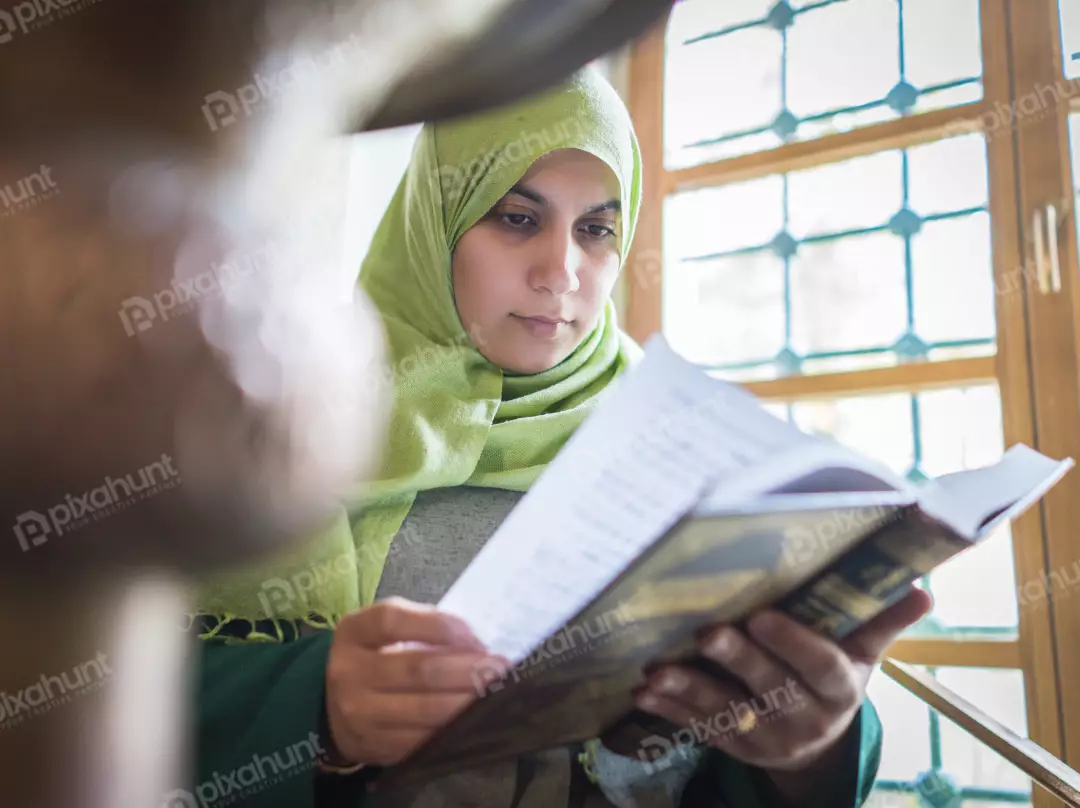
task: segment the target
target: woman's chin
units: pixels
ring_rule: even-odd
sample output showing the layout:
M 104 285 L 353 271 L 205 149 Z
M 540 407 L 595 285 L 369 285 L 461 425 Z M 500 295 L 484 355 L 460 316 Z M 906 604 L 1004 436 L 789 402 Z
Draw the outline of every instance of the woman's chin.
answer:
M 553 368 L 565 359 L 571 352 L 563 346 L 551 343 L 538 346 L 531 346 L 527 349 L 516 352 L 512 355 L 500 357 L 495 363 L 505 371 L 515 375 L 534 375 L 544 372 Z

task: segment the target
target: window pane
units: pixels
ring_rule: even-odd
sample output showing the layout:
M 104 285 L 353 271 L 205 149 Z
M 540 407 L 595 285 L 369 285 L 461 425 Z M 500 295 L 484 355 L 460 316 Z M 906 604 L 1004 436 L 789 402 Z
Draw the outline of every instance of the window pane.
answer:
M 978 207 L 985 207 L 988 203 L 988 178 L 985 136 L 980 133 L 953 137 L 909 148 L 907 152 L 910 176 L 909 207 L 921 217 Z
M 980 76 L 982 72 L 979 0 L 903 0 L 903 17 L 907 80 L 917 87 L 923 88 L 943 85 L 964 78 Z
M 889 151 L 789 174 L 789 233 L 796 238 L 880 226 L 902 207 L 901 152 Z
M 664 242 L 666 254 L 675 259 L 705 256 L 769 243 L 783 228 L 783 178 L 778 175 L 748 182 L 675 194 L 666 200 L 664 210 Z
M 883 98 L 899 80 L 899 54 L 897 4 L 895 0 L 852 0 L 812 10 L 801 16 L 788 34 L 788 105 L 792 113 L 801 118 L 832 110 L 858 106 Z
M 995 354 L 995 292 L 987 196 L 985 136 L 974 134 L 729 185 L 674 194 L 664 202 L 665 262 L 683 260 L 687 265 L 665 276 L 665 328 L 675 328 L 687 356 L 741 356 L 713 369 L 728 378 L 746 380 L 892 366 L 903 362 Z M 688 265 L 731 258 L 752 251 L 772 251 L 784 269 L 769 276 L 767 315 L 752 305 L 705 310 L 711 303 L 687 288 L 686 279 L 702 275 Z M 755 351 L 775 344 L 773 355 L 751 353 L 739 346 L 723 349 L 721 334 L 755 334 Z M 705 350 L 686 342 L 697 332 L 711 346 Z M 726 296 L 738 301 L 743 292 L 728 289 L 726 295 L 712 292 L 710 302 Z M 1019 277 L 1001 281 L 1003 293 L 1026 281 Z M 756 285 L 746 296 L 764 293 Z M 766 338 L 762 328 L 778 329 Z M 787 313 L 774 309 L 779 300 Z
M 912 237 L 914 333 L 927 343 L 972 339 L 992 339 L 995 333 L 995 304 L 989 216 L 984 213 L 925 223 L 920 232 Z
M 910 396 L 906 394 L 851 397 L 827 401 L 799 402 L 792 407 L 796 425 L 804 431 L 828 436 L 860 453 L 879 460 L 898 473 L 903 474 L 913 466 L 915 457 Z
M 920 393 L 918 399 L 922 443 L 921 468 L 931 477 L 957 471 L 981 467 L 1001 460 L 1004 450 L 1002 416 L 999 394 L 996 385 L 982 385 L 977 387 L 933 391 Z
M 664 332 L 673 349 L 692 361 L 708 365 L 736 363 L 772 358 L 782 348 L 784 340 L 784 270 L 782 261 L 770 250 L 700 262 L 681 262 L 672 269 L 664 300 Z
M 758 22 L 764 19 L 771 7 L 775 4 L 775 0 L 724 0 L 720 2 L 677 2 L 672 9 L 669 24 L 668 35 L 673 44 L 751 22 Z
M 874 670 L 867 689 L 867 695 L 879 715 L 883 730 L 882 756 L 878 774 L 880 780 L 913 783 L 921 773 L 931 768 L 930 728 L 930 711 L 928 707 L 890 678 L 879 670 Z
M 1011 532 L 1007 524 L 998 528 L 978 545 L 961 553 L 934 570 L 930 576 L 930 587 L 934 600 L 932 631 L 928 625 L 917 626 L 908 632 L 908 636 L 924 636 L 929 633 L 937 634 L 944 630 L 962 632 L 972 629 L 1002 629 L 1014 636 L 1018 625 L 1018 606 Z
M 913 111 L 918 113 L 951 107 L 978 101 L 982 98 L 981 84 L 971 83 L 930 91 L 924 91 L 920 93 L 913 107 Z M 984 118 L 984 122 L 988 119 Z
M 801 354 L 860 349 L 891 345 L 904 334 L 906 323 L 906 290 L 903 241 L 890 233 L 876 233 L 804 245 L 792 262 L 792 347 Z
M 667 34 L 664 118 L 666 168 L 674 169 L 771 148 L 795 140 L 811 139 L 930 109 L 969 102 L 982 98 L 978 0 L 777 0 L 684 0 L 674 6 Z
M 949 805 L 957 797 L 964 808 L 975 806 L 1030 804 L 1031 780 L 1026 774 L 941 715 L 933 713 L 927 705 L 879 670 L 870 679 L 868 694 L 881 719 L 884 733 L 879 775 L 867 806 L 906 806 Z M 942 683 L 1022 736 L 1027 736 L 1023 675 L 1020 671 L 967 668 L 938 668 L 932 672 Z
M 664 80 L 664 143 L 682 147 L 744 132 L 766 131 L 765 141 L 757 148 L 770 148 L 783 142 L 768 129 L 782 109 L 779 68 L 782 56 L 782 40 L 770 29 L 759 27 L 737 31 L 720 38 L 707 40 L 673 49 L 669 58 Z M 670 169 L 679 164 L 668 160 Z

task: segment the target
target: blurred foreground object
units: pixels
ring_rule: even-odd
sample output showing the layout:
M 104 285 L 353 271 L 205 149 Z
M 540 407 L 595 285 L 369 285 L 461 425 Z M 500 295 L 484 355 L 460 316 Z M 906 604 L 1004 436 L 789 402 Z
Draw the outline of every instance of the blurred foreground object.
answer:
M 0 668 L 0 802 L 16 808 L 152 808 L 196 798 L 172 793 L 182 781 L 185 746 L 184 637 L 176 628 L 189 575 L 286 550 L 332 515 L 336 497 L 373 468 L 388 410 L 381 335 L 375 314 L 362 295 L 341 295 L 336 234 L 319 223 L 316 161 L 345 144 L 344 133 L 469 112 L 536 92 L 644 31 L 670 4 L 653 0 L 155 0 L 88 0 L 64 5 L 0 0 L 0 632 L 9 643 Z

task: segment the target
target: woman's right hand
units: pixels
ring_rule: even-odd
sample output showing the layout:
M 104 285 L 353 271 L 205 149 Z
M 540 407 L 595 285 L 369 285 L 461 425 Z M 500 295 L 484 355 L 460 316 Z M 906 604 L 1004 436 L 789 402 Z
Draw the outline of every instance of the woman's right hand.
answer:
M 483 692 L 477 673 L 509 664 L 501 657 L 492 657 L 463 621 L 431 606 L 394 597 L 347 615 L 337 624 L 326 670 L 326 712 L 335 756 L 354 763 L 392 766 Z M 406 645 L 421 642 L 425 647 Z

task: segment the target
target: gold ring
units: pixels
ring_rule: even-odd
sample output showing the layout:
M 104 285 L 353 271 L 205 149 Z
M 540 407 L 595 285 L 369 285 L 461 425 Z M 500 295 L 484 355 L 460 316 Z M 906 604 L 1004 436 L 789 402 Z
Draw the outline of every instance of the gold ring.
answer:
M 756 712 L 751 709 L 742 713 L 738 720 L 738 729 L 740 734 L 748 733 L 757 727 L 758 723 Z

